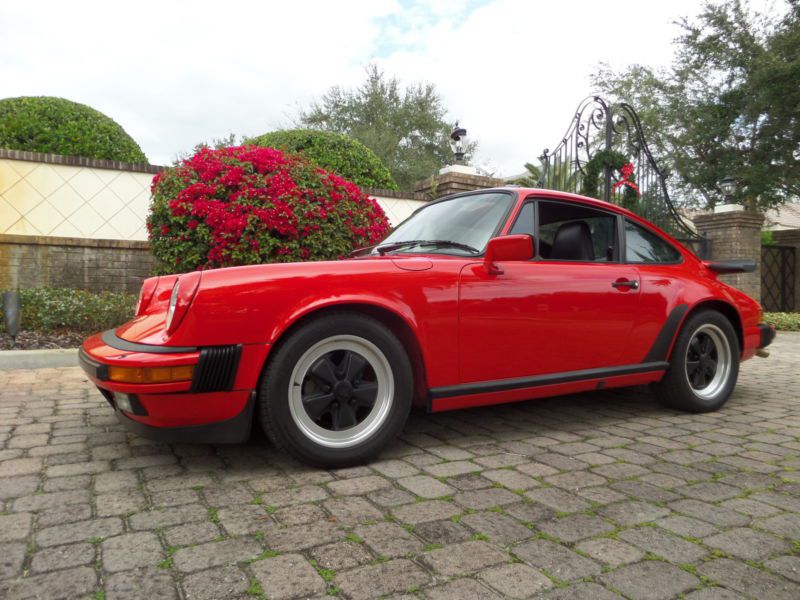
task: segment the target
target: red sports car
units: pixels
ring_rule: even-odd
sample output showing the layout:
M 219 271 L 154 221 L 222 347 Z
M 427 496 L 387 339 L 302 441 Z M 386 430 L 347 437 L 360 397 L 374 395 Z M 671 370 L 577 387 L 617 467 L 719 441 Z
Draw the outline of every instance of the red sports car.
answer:
M 232 443 L 246 441 L 256 420 L 274 443 L 302 460 L 321 466 L 352 465 L 372 458 L 401 431 L 413 404 L 440 411 L 648 383 L 666 406 L 695 412 L 712 411 L 724 405 L 736 383 L 739 365 L 772 342 L 774 329 L 762 323 L 759 303 L 717 279 L 717 273 L 743 271 L 754 266 L 739 262 L 705 263 L 664 232 L 624 208 L 590 198 L 540 189 L 504 188 L 460 194 L 428 203 L 395 229 L 380 245 L 356 252 L 351 260 L 250 266 L 150 278 L 144 282 L 134 320 L 86 340 L 80 352 L 80 363 L 130 431 L 172 442 Z

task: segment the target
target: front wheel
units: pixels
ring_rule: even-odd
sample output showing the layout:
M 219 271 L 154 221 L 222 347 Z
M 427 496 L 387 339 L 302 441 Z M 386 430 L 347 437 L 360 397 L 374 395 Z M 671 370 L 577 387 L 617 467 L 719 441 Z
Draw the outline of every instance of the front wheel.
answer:
M 697 413 L 717 410 L 727 401 L 736 384 L 739 368 L 739 349 L 736 334 L 729 320 L 719 312 L 707 310 L 692 315 L 682 327 L 673 349 L 670 365 L 663 379 L 653 385 L 653 390 L 662 404 L 669 407 Z
M 362 464 L 374 456 L 400 432 L 406 420 L 412 403 L 413 376 L 407 353 L 395 335 L 379 321 L 358 313 L 334 313 L 312 320 L 290 334 L 277 350 L 264 374 L 260 386 L 259 403 L 262 426 L 272 442 L 305 462 L 324 467 L 339 467 Z

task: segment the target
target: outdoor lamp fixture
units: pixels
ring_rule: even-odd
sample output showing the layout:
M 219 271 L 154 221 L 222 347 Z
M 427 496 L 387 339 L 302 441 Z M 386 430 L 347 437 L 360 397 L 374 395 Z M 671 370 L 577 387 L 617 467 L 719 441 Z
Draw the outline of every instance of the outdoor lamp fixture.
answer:
M 18 291 L 7 291 L 3 293 L 3 311 L 5 327 L 7 332 L 12 338 L 12 342 L 15 342 L 17 336 L 19 331 L 20 319 L 20 297 Z
M 454 155 L 456 164 L 463 164 L 465 154 L 463 141 L 467 134 L 467 130 L 459 126 L 458 120 L 450 136 L 450 145 Z
M 718 182 L 718 187 L 723 194 L 727 203 L 732 203 L 734 194 L 736 193 L 737 186 L 737 182 L 732 176 L 728 175 Z

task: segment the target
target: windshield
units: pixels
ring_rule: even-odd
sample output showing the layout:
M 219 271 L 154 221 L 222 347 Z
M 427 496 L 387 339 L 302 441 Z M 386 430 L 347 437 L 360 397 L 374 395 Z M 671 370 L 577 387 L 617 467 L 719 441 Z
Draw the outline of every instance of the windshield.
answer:
M 423 245 L 425 252 L 470 254 L 469 246 L 482 252 L 489 240 L 495 233 L 514 202 L 513 194 L 493 192 L 459 197 L 434 203 L 418 211 L 400 225 L 378 247 L 410 241 L 448 241 L 456 244 Z M 391 250 L 395 252 L 420 252 L 420 244 L 411 244 Z

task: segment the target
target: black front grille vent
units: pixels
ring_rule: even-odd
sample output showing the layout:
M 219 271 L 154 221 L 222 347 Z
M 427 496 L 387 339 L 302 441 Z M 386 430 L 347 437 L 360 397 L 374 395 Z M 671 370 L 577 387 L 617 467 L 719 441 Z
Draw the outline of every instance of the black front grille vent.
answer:
M 199 360 L 193 378 L 191 392 L 198 393 L 224 391 L 229 391 L 233 388 L 242 349 L 242 345 L 207 347 L 201 349 Z

